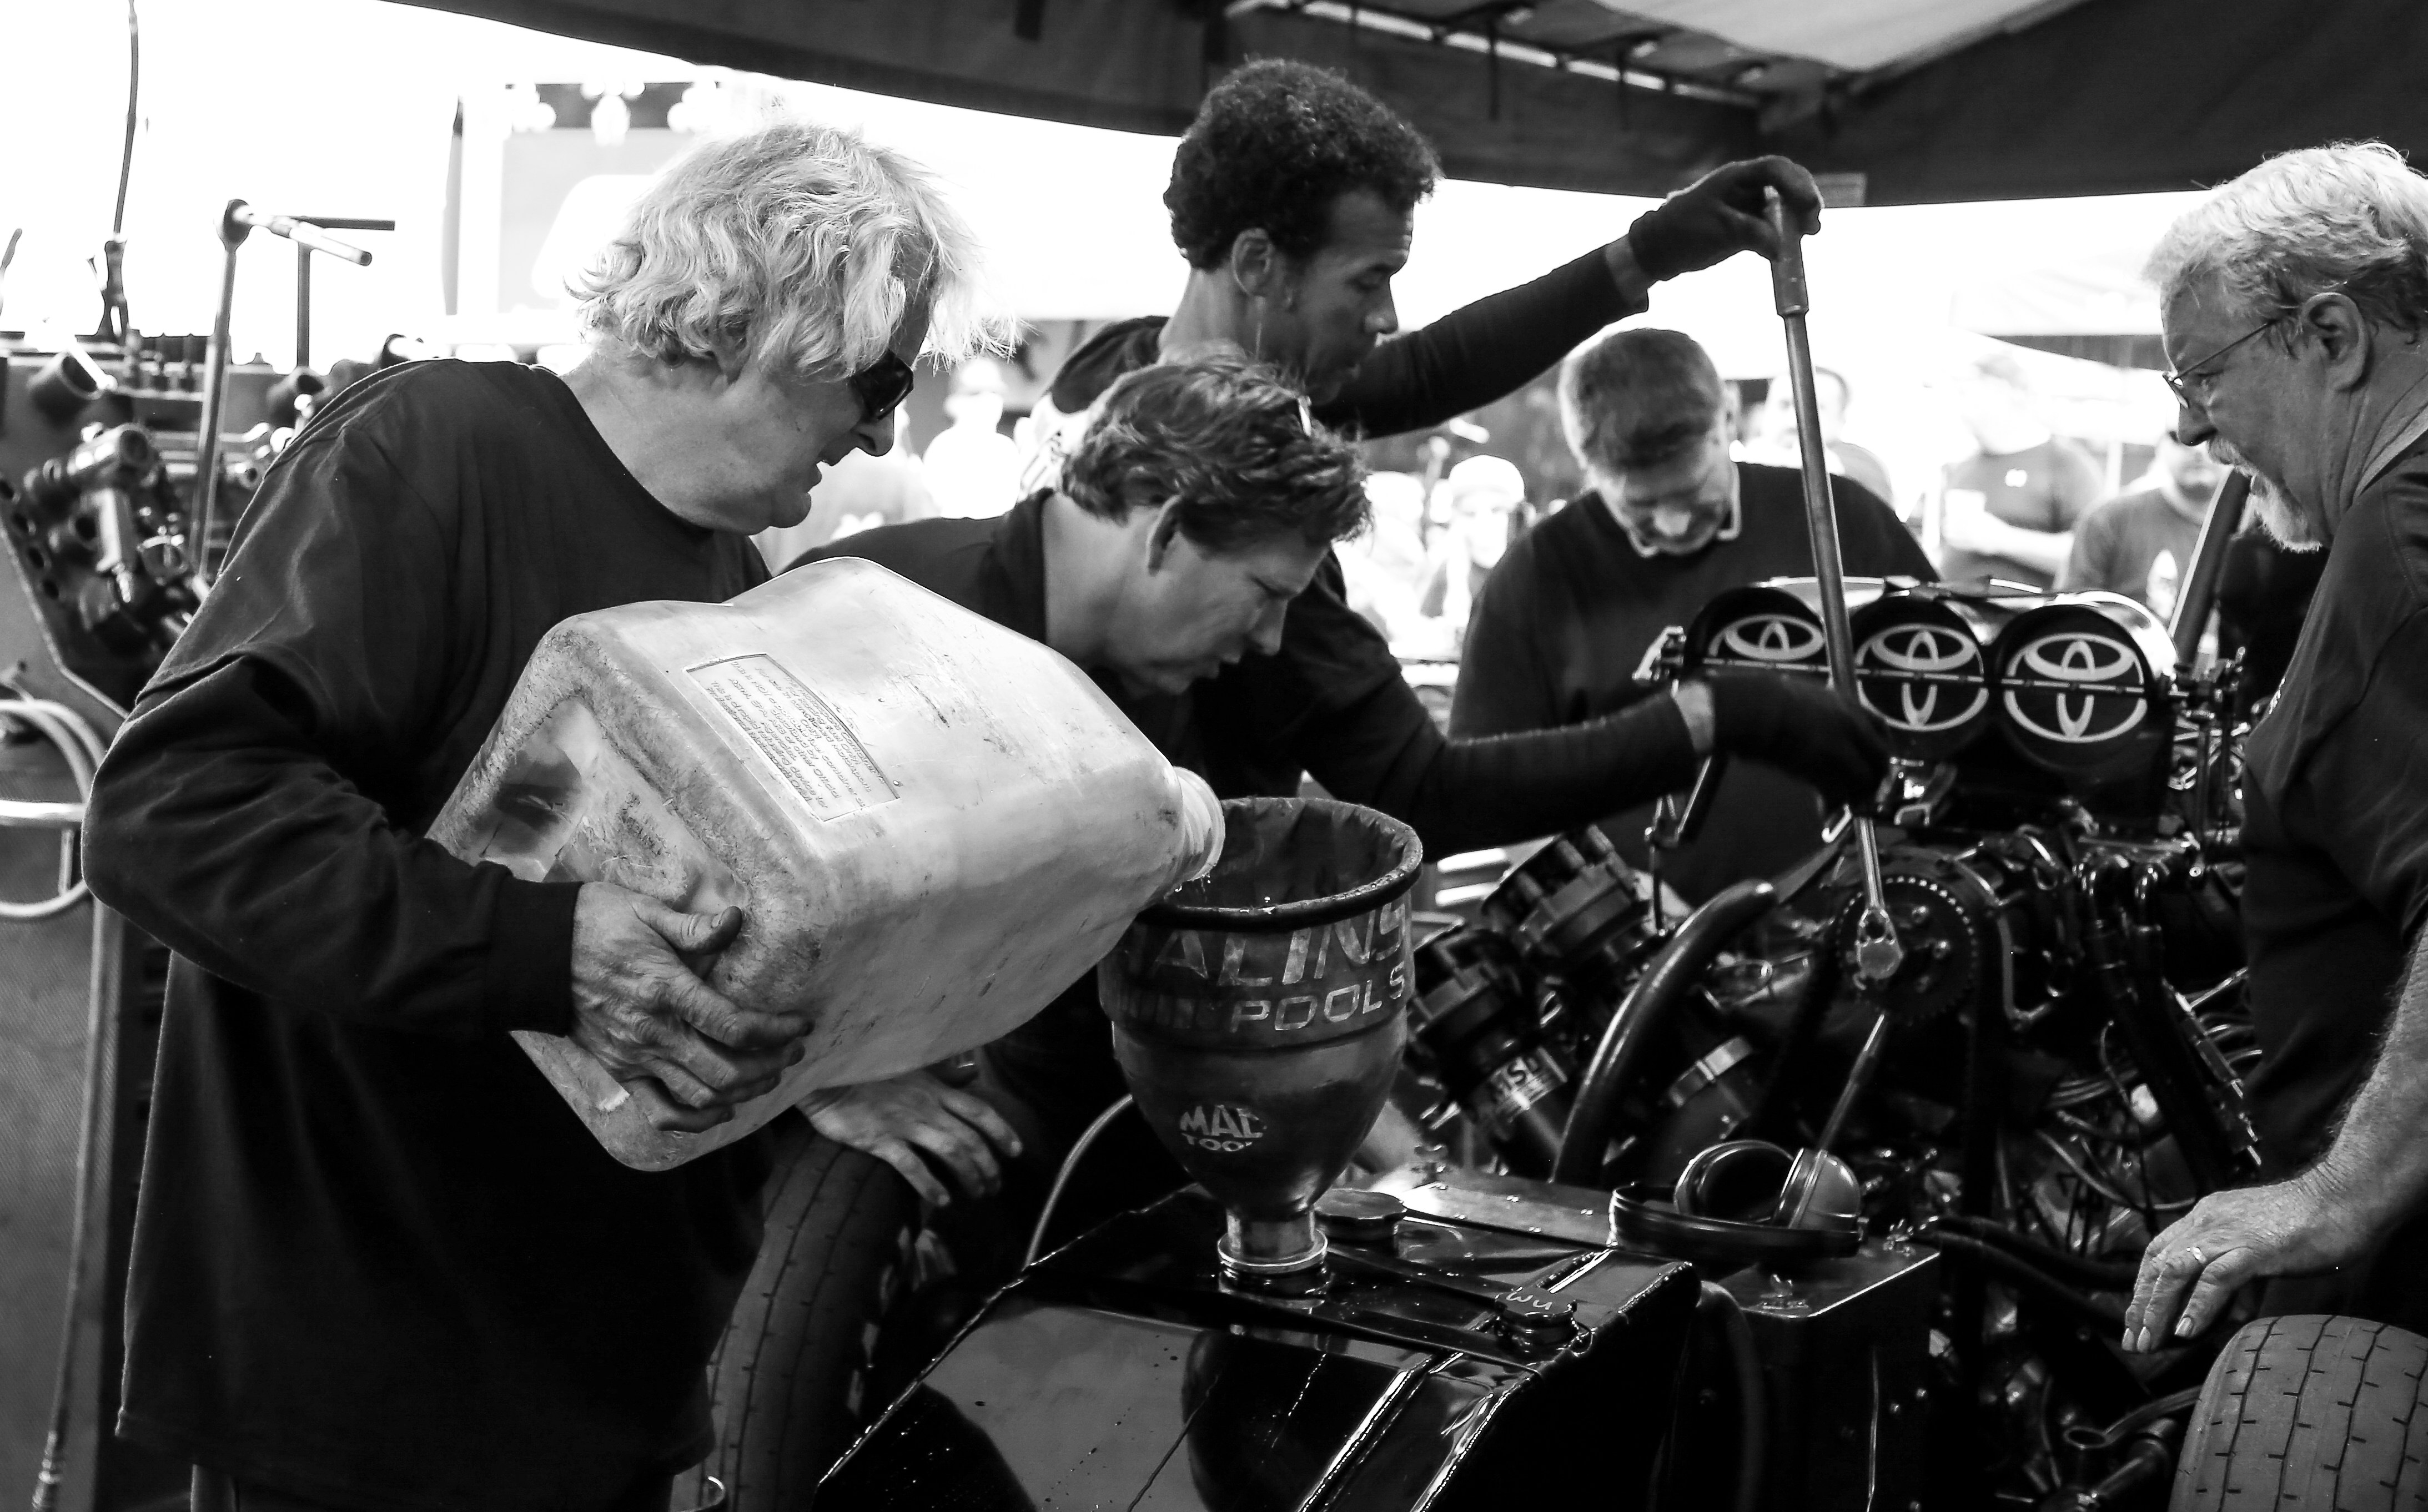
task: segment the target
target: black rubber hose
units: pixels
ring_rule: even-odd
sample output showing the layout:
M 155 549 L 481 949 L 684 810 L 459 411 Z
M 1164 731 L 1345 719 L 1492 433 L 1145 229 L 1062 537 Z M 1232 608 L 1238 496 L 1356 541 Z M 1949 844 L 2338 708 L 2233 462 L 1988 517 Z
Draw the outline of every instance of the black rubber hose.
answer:
M 2146 1402 L 2129 1411 L 2104 1430 L 2069 1430 L 2069 1439 L 2078 1431 L 2084 1437 L 2075 1440 L 2080 1447 L 2102 1452 L 2114 1449 L 2134 1434 L 2160 1419 L 2188 1412 L 2195 1406 L 2204 1388 L 2195 1386 Z
M 2138 1260 L 2098 1261 L 2065 1252 L 1988 1219 L 1951 1213 L 1934 1221 L 1938 1227 L 1967 1235 L 2004 1249 L 2075 1287 L 2089 1291 L 2130 1291 L 2140 1272 Z
M 105 954 L 122 950 L 128 925 L 119 917 L 98 909 L 92 945 L 96 989 L 89 995 L 89 1028 L 82 1093 L 82 1120 L 75 1169 L 76 1205 L 73 1215 L 67 1280 L 67 1306 L 61 1332 L 50 1421 L 30 1504 L 33 1512 L 50 1512 L 57 1505 L 76 1403 L 75 1368 L 83 1348 L 89 1288 L 88 1256 L 107 1220 L 108 1195 L 102 1157 L 109 1141 L 112 1106 L 110 1079 L 119 1046 L 118 995 L 97 990 Z
M 1597 1185 L 1620 1097 L 1654 1032 L 1688 996 L 1726 942 L 1777 903 L 1777 893 L 1766 881 L 1738 882 L 1712 898 L 1688 917 L 1615 1012 L 1576 1093 L 1551 1179 L 1558 1183 Z
M 1917 1241 L 1945 1252 L 1960 1254 L 1977 1261 L 1983 1269 L 2026 1293 L 2036 1294 L 2077 1321 L 2108 1335 L 2120 1331 L 2123 1324 L 2123 1311 L 2102 1309 L 2094 1300 L 2019 1257 L 1967 1234 L 1933 1226 L 1916 1234 Z
M 1736 1512 L 1755 1512 L 1760 1505 L 1766 1461 L 1768 1431 L 1764 1376 L 1748 1324 L 1735 1296 L 1713 1282 L 1703 1281 L 1698 1305 L 1698 1315 L 1714 1319 L 1727 1343 L 1731 1370 L 1735 1381 L 1739 1419 L 1739 1446 L 1734 1494 L 1731 1502 Z

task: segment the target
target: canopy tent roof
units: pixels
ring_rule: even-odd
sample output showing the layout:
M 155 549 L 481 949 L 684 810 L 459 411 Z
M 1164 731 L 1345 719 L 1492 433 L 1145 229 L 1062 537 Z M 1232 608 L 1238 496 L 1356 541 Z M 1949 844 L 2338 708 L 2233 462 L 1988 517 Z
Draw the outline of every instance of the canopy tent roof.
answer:
M 1542 6 L 1505 17 L 1508 29 L 1559 45 L 1574 46 L 1642 39 L 1651 41 L 1643 60 L 1657 69 L 1665 51 L 1687 47 L 1699 35 L 1775 58 L 1813 60 L 1841 73 L 1857 73 L 1903 65 L 1948 51 L 1979 37 L 2053 13 L 2081 0 L 1838 0 L 1822 7 L 1804 0 L 1632 0 L 1624 5 L 1587 0 L 1584 4 Z M 1452 4 L 1421 7 L 1438 16 L 1475 8 Z M 1775 89 L 1775 83 L 1764 79 L 1754 87 Z
M 1248 57 L 1292 57 L 1341 68 L 1395 105 L 1434 139 L 1453 177 L 1625 194 L 1662 194 L 1728 158 L 1781 151 L 1829 175 L 1835 199 L 1878 204 L 2179 189 L 2223 179 L 2273 151 L 2354 136 L 2428 143 L 2428 92 L 2413 88 L 2406 61 L 2428 44 L 2428 7 L 2405 0 L 1394 0 L 1386 6 L 1311 0 L 460 0 L 417 2 L 695 60 L 953 105 L 1134 131 L 1177 133 L 1222 70 Z

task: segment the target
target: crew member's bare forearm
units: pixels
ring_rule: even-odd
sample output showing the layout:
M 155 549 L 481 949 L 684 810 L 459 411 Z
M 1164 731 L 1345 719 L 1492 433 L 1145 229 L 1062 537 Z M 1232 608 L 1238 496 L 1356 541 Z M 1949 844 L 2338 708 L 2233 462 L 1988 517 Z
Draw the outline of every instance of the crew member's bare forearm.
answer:
M 1983 556 L 2000 556 L 2053 577 L 2066 570 L 2066 561 L 2074 550 L 2074 531 L 2050 531 L 2028 529 L 1984 513 L 1971 519 L 1948 519 L 1942 531 L 1945 541 L 1960 551 L 1973 551 Z
M 2287 1181 L 2212 1193 L 2154 1240 L 2145 1252 L 2124 1320 L 2123 1343 L 2137 1353 L 2199 1333 L 2224 1311 L 2237 1289 L 2265 1277 L 2320 1273 L 2359 1260 L 2428 1196 L 2428 930 L 2415 945 L 2392 1019 L 2377 1058 L 2323 1158 Z
M 2124 1317 L 2124 1346 L 2137 1352 L 2196 1334 L 2219 1318 L 2238 1289 L 2266 1276 L 2308 1276 L 2361 1259 L 2428 1195 L 2428 929 L 2415 943 L 2386 1037 L 2327 1151 L 2315 1165 L 2284 1182 L 2212 1193 L 2148 1244 Z
M 2407 1215 L 2428 1196 L 2428 928 L 2417 937 L 2397 1002 L 2374 1065 L 2346 1111 L 2333 1143 L 2309 1176 L 2330 1200 L 2349 1206 L 2371 1229 Z
M 2073 532 L 2041 532 L 2018 528 L 2011 541 L 2012 553 L 2035 569 L 2053 576 L 2063 571 L 2072 552 Z

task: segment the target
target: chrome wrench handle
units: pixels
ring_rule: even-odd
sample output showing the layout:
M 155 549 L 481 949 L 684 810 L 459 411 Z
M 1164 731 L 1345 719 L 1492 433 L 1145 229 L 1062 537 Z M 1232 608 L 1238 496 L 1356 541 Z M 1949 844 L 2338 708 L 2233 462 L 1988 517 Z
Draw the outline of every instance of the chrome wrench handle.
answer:
M 1789 372 L 1798 435 L 1807 519 L 1831 688 L 1861 717 L 1840 540 L 1820 427 L 1814 377 L 1806 319 L 1811 305 L 1799 235 L 1789 226 L 1785 205 L 1776 189 L 1765 189 L 1765 214 L 1777 245 L 1771 268 L 1775 307 L 1785 328 Z M 1864 905 L 1855 930 L 1856 974 L 1864 983 L 1878 984 L 1894 977 L 1904 957 L 1887 907 L 1875 821 L 1859 815 L 1855 820 L 1856 848 L 1862 863 Z

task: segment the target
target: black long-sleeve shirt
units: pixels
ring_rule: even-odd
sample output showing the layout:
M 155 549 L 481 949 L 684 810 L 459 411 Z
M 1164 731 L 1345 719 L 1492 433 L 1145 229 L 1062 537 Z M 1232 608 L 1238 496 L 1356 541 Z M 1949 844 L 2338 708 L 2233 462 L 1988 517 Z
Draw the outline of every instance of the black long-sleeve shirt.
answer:
M 1602 499 L 1590 493 L 1512 545 L 1474 606 L 1452 707 L 1452 730 L 1458 735 L 1496 735 L 1584 722 L 1637 704 L 1647 696 L 1632 681 L 1637 665 L 1666 626 L 1685 624 L 1718 593 L 1770 577 L 1809 576 L 1814 569 L 1797 471 L 1739 463 L 1739 507 L 1734 529 L 1691 556 L 1649 555 L 1635 548 Z M 1776 769 L 1737 761 L 1726 771 L 1702 836 L 1665 860 L 1663 881 L 1697 903 L 1737 880 L 1778 873 L 1819 845 L 1823 805 L 1813 788 Z M 1935 579 L 1930 561 L 1884 501 L 1847 480 L 1833 486 L 1845 568 L 1852 574 Z M 1604 827 L 1625 854 L 1643 865 L 1649 810 L 1612 813 Z
M 755 1253 L 761 1155 L 749 1141 L 661 1175 L 628 1170 L 602 1151 L 505 1031 L 567 1029 L 574 885 L 528 883 L 455 859 L 421 836 L 484 740 L 540 636 L 566 616 L 639 600 L 722 601 L 765 577 L 747 540 L 692 528 L 665 511 L 621 466 L 560 379 L 534 367 L 448 362 L 412 365 L 363 381 L 318 417 L 275 465 L 243 518 L 226 572 L 139 702 L 95 781 L 87 840 L 94 891 L 174 951 L 129 1282 L 124 1433 L 299 1498 L 381 1511 L 596 1506 L 697 1458 L 710 1444 L 701 1372 Z
M 1200 772 L 1222 796 L 1293 795 L 1304 772 L 1339 798 L 1373 806 L 1410 823 L 1434 855 L 1562 831 L 1687 784 L 1696 767 L 1690 735 L 1670 699 L 1649 700 L 1606 718 L 1551 730 L 1478 740 L 1447 740 L 1410 689 L 1382 635 L 1346 604 L 1338 562 L 1329 558 L 1289 609 L 1279 651 L 1250 655 L 1180 695 L 1134 696 L 1107 677 L 1100 685 L 1171 760 Z M 807 553 L 802 561 L 845 556 L 868 559 L 1014 631 L 1045 640 L 1044 495 L 1033 496 L 998 520 L 928 520 L 861 533 Z M 1086 1118 L 1120 1093 L 1091 975 L 987 1051 L 1001 1078 L 1050 1118 Z
M 1668 792 L 1690 776 L 1692 756 L 1682 721 L 1666 703 L 1574 731 L 1567 739 L 1445 741 L 1405 683 L 1386 641 L 1346 605 L 1337 560 L 1327 560 L 1311 587 L 1291 604 L 1282 649 L 1272 657 L 1253 656 L 1177 698 L 1114 697 L 1172 758 L 1198 768 L 1224 796 L 1296 792 L 1302 772 L 1337 795 L 1380 808 L 1410 823 L 1435 854 L 1548 834 L 1591 821 L 1599 795 Z M 1530 282 L 1477 301 L 1415 332 L 1381 342 L 1315 415 L 1325 424 L 1372 437 L 1430 426 L 1498 399 L 1536 377 L 1605 325 L 1643 309 L 1612 280 L 1605 252 L 1599 248 Z M 868 533 L 810 554 L 866 556 L 1033 638 L 1043 639 L 1042 559 L 1033 498 L 993 529 L 950 523 Z M 1075 417 L 1124 374 L 1158 363 L 1163 317 L 1118 322 L 1096 333 L 1063 364 L 1049 389 L 1053 409 Z
M 1682 718 L 1668 699 L 1645 701 L 1612 717 L 1556 729 L 1476 740 L 1448 740 L 1407 684 L 1382 634 L 1347 605 L 1337 560 L 1327 558 L 1311 583 L 1289 606 L 1281 648 L 1271 656 L 1252 653 L 1180 695 L 1136 695 L 1107 675 L 1099 685 L 1171 760 L 1200 772 L 1222 797 L 1295 794 L 1305 772 L 1337 797 L 1376 807 L 1412 825 L 1434 855 L 1572 828 L 1631 802 L 1673 790 L 1692 779 L 1696 759 Z M 865 531 L 814 549 L 794 564 L 848 556 L 872 561 L 994 622 L 1038 641 L 1046 639 L 1042 495 L 993 520 L 939 519 Z
M 1312 410 L 1322 423 L 1361 437 L 1379 437 L 1430 427 L 1504 398 L 1555 365 L 1570 350 L 1608 324 L 1644 310 L 1613 281 L 1604 252 L 1598 249 L 1525 284 L 1475 301 L 1417 331 L 1384 340 L 1354 369 L 1337 393 Z M 1097 398 L 1122 375 L 1158 363 L 1165 317 L 1115 321 L 1095 333 L 1066 359 L 1033 415 L 1037 440 L 1023 460 L 1019 483 L 1023 495 L 1055 485 Z
M 1410 689 L 1383 637 L 1347 606 L 1337 560 L 1326 560 L 1310 588 L 1292 602 L 1277 654 L 1253 655 L 1177 697 L 1141 699 L 1107 690 L 1170 758 L 1200 771 L 1222 795 L 1294 794 L 1304 772 L 1338 797 L 1377 807 L 1411 824 L 1434 855 L 1560 831 L 1685 784 L 1696 761 L 1682 719 L 1666 699 L 1571 729 L 1506 739 L 1446 741 Z M 1381 342 L 1315 415 L 1322 423 L 1367 437 L 1432 426 L 1498 399 L 1541 374 L 1602 327 L 1642 310 L 1614 281 L 1600 248 L 1526 284 L 1477 301 L 1417 331 Z M 1064 362 L 1040 409 L 1042 445 L 1023 468 L 1031 497 L 1001 521 L 928 521 L 860 534 L 809 555 L 867 557 L 1021 633 L 1044 639 L 1043 568 L 1036 489 L 1051 486 L 1085 414 L 1120 376 L 1160 362 L 1161 317 L 1107 325 Z M 998 1078 L 1057 1125 L 1086 1118 L 1120 1092 L 1091 977 L 987 1051 Z
M 1604 252 L 1598 249 L 1523 285 L 1478 300 L 1414 332 L 1385 340 L 1356 367 L 1338 393 L 1313 410 L 1322 423 L 1373 438 L 1425 428 L 1490 403 L 1532 381 L 1604 326 L 1643 310 L 1612 279 Z M 1066 360 L 1048 391 L 1052 406 L 1066 416 L 1083 413 L 1119 376 L 1157 362 L 1164 317 L 1118 321 L 1098 332 Z

